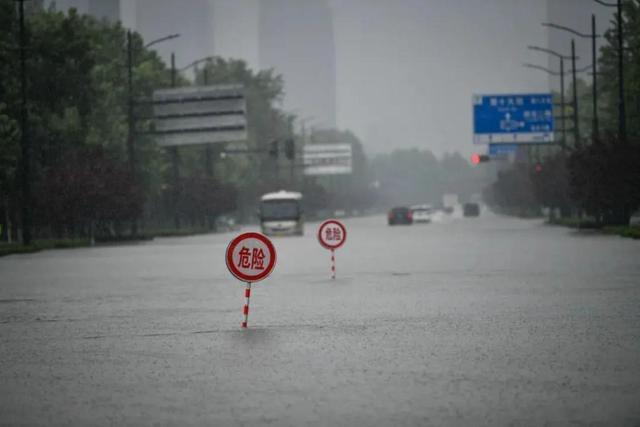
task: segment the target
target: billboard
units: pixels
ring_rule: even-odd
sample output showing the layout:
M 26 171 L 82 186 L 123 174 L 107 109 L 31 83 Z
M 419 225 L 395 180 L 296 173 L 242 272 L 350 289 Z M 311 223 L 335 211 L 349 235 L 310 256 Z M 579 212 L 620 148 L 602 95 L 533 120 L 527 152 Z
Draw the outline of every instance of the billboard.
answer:
M 242 85 L 213 85 L 164 89 L 154 91 L 152 100 L 156 138 L 159 145 L 164 146 L 177 146 L 247 140 L 246 104 Z
M 327 144 L 309 144 L 304 146 L 302 159 L 305 175 L 329 175 L 352 174 L 352 149 L 351 144 L 345 143 L 329 143 Z
M 474 144 L 531 144 L 554 143 L 553 99 L 551 93 L 541 94 L 516 94 L 494 95 L 473 95 Z

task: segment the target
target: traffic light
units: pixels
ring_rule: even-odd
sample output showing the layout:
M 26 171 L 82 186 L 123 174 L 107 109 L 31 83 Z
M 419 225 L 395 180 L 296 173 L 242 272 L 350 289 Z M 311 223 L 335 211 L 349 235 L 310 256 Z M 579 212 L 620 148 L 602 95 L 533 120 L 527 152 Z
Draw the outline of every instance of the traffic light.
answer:
M 541 173 L 543 168 L 541 164 L 540 163 L 536 163 L 534 169 L 535 173 L 537 174 Z
M 295 144 L 294 140 L 290 138 L 290 139 L 285 140 L 285 153 L 286 157 L 290 160 L 293 160 L 295 157 Z
M 472 154 L 471 159 L 472 164 L 477 165 L 480 163 L 487 162 L 491 159 L 490 158 L 489 156 L 485 154 L 481 154 L 476 153 Z
M 271 141 L 269 145 L 269 155 L 272 157 L 277 158 L 279 153 L 278 141 L 276 140 L 272 141 Z

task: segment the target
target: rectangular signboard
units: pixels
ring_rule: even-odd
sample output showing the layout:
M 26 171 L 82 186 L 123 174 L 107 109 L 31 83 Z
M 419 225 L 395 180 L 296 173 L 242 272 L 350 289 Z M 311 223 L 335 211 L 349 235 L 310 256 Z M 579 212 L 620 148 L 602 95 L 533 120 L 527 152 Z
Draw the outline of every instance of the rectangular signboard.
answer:
M 491 156 L 506 156 L 516 152 L 518 148 L 518 144 L 489 144 L 488 154 Z
M 554 143 L 553 99 L 551 94 L 545 93 L 543 94 L 473 95 L 474 144 L 531 144 Z
M 352 149 L 351 144 L 345 143 L 331 143 L 329 144 L 309 144 L 304 146 L 303 154 L 304 175 L 329 175 L 352 174 Z
M 242 85 L 213 85 L 165 89 L 154 91 L 152 100 L 154 116 L 155 134 L 160 146 L 175 146 L 247 140 L 246 104 Z

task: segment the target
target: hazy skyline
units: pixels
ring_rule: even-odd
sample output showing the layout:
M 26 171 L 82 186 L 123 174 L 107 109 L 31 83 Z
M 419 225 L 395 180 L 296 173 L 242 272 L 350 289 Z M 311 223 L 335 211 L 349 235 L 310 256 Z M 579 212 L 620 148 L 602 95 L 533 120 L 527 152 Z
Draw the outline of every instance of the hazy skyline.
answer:
M 487 0 L 480 2 L 465 0 L 405 0 L 394 2 L 386 0 L 329 0 L 335 46 L 335 123 L 338 128 L 352 131 L 362 140 L 368 154 L 410 147 L 428 148 L 438 155 L 459 150 L 465 157 L 478 150 L 472 143 L 471 98 L 473 94 L 525 92 L 547 92 L 558 87 L 557 80 L 540 71 L 524 68 L 521 64 L 528 62 L 558 68 L 557 63 L 544 54 L 527 50 L 527 45 L 547 46 L 568 53 L 571 39 L 566 33 L 544 28 L 541 23 L 550 20 L 586 32 L 590 31 L 590 14 L 597 13 L 599 34 L 607 27 L 612 10 L 587 0 Z M 131 1 L 119 0 L 125 26 L 137 22 L 136 28 L 149 40 L 173 32 L 183 33 L 182 38 L 155 46 L 168 62 L 171 51 L 176 51 L 178 68 L 209 54 L 245 59 L 252 68 L 273 68 L 284 75 L 286 96 L 282 107 L 307 120 L 307 126 L 326 127 L 332 123 L 311 107 L 325 98 L 325 85 L 319 85 L 312 66 L 294 76 L 286 74 L 295 64 L 316 63 L 318 54 L 305 37 L 295 37 L 294 33 L 314 26 L 319 17 L 312 13 L 297 13 L 295 25 L 287 27 L 289 36 L 273 34 L 271 60 L 266 60 L 261 51 L 261 39 L 268 36 L 260 28 L 260 9 L 267 5 L 285 10 L 283 5 L 272 0 L 199 0 L 191 3 L 175 18 L 176 4 L 174 0 L 138 1 L 138 8 L 131 8 Z M 589 40 L 576 39 L 579 67 L 591 64 Z M 287 9 L 282 18 L 293 17 Z M 297 0 L 312 4 L 316 0 Z M 282 50 L 278 52 L 278 39 Z

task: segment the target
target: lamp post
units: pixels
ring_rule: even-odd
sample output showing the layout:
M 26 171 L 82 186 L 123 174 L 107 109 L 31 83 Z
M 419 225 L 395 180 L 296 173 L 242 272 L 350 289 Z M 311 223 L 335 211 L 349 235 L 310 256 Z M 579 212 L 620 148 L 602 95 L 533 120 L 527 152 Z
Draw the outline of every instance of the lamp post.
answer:
M 599 125 L 598 118 L 597 95 L 597 71 L 596 40 L 599 36 L 596 32 L 596 23 L 595 14 L 592 14 L 591 19 L 592 34 L 585 34 L 568 27 L 551 23 L 544 23 L 541 25 L 551 28 L 562 30 L 573 34 L 582 38 L 590 38 L 592 43 L 592 74 L 593 78 L 592 85 L 592 101 L 593 105 L 592 136 L 594 142 L 599 141 Z
M 178 187 L 180 175 L 179 162 L 179 152 L 177 146 L 170 146 L 169 150 L 172 166 L 172 172 L 174 184 L 174 225 L 175 229 L 180 229 L 180 218 L 178 212 Z M 212 60 L 214 56 L 208 56 L 192 62 L 186 66 L 179 69 L 176 68 L 175 52 L 171 52 L 171 87 L 174 88 L 177 86 L 177 77 L 178 73 L 182 72 L 203 62 Z M 207 165 L 207 172 L 210 176 L 212 175 L 211 164 L 211 154 L 207 153 L 206 159 Z
M 128 104 L 127 121 L 128 125 L 127 146 L 128 156 L 130 171 L 133 180 L 137 181 L 136 155 L 135 150 L 135 118 L 134 109 L 135 103 L 134 98 L 133 75 L 134 58 L 133 49 L 133 35 L 131 30 L 127 30 L 127 74 L 128 96 Z M 161 42 L 177 38 L 181 34 L 172 34 L 167 36 L 154 40 L 144 45 L 143 48 L 148 48 L 153 45 Z M 137 233 L 137 220 L 134 218 L 132 225 L 132 233 L 135 237 Z
M 571 53 L 572 67 L 573 99 L 573 103 L 574 107 L 573 111 L 574 129 L 574 143 L 577 147 L 580 143 L 579 121 L 578 114 L 577 89 L 576 66 L 575 44 L 575 40 L 573 38 L 571 41 Z
M 573 44 L 572 45 L 573 49 L 571 55 L 563 55 L 555 51 L 537 46 L 528 46 L 528 49 L 543 52 L 555 56 L 561 60 L 561 88 L 564 97 L 564 59 L 572 59 L 572 69 L 574 90 L 573 97 L 573 113 L 574 129 L 573 127 L 575 143 L 577 144 L 579 140 L 579 131 L 578 116 L 577 111 L 578 109 L 576 87 L 576 77 L 575 60 L 579 58 L 575 54 L 575 50 Z
M 608 7 L 616 7 L 617 34 L 618 68 L 618 113 L 619 119 L 618 121 L 619 127 L 618 131 L 620 140 L 625 143 L 627 138 L 626 129 L 626 110 L 624 94 L 624 56 L 622 10 L 622 1 L 618 0 L 614 3 L 609 3 L 602 0 L 593 0 L 599 4 Z
M 205 169 L 208 177 L 213 177 L 213 156 L 210 145 L 206 143 L 205 148 Z M 194 61 L 183 67 L 173 72 L 174 77 L 176 72 L 180 73 L 185 71 L 192 67 L 196 67 L 200 64 L 204 62 L 209 62 L 213 60 L 215 56 L 207 56 Z M 208 71 L 206 65 L 203 71 L 204 85 L 208 85 Z M 175 62 L 172 62 L 172 69 L 175 70 Z M 173 86 L 175 87 L 175 76 Z M 196 77 L 197 80 L 197 74 Z
M 566 129 L 565 120 L 566 118 L 564 108 L 565 110 L 564 85 L 564 75 L 566 74 L 564 70 L 564 62 L 563 58 L 560 58 L 560 71 L 555 71 L 542 66 L 537 65 L 528 63 L 525 63 L 522 65 L 528 68 L 540 70 L 554 76 L 560 76 L 560 82 L 561 102 L 560 100 L 561 112 L 562 112 L 560 117 L 562 125 L 562 143 L 561 145 L 563 149 L 566 147 Z M 577 70 L 575 71 L 578 73 L 587 71 L 592 67 L 590 65 Z
M 31 230 L 32 220 L 31 191 L 31 143 L 28 132 L 27 82 L 26 53 L 27 49 L 26 44 L 26 33 L 24 15 L 24 0 L 17 0 L 19 3 L 19 42 L 21 82 L 20 93 L 21 98 L 20 111 L 21 151 L 21 175 L 20 173 L 22 196 L 21 212 L 22 226 L 22 241 L 23 245 L 30 245 L 32 238 Z
M 565 112 L 564 83 L 564 59 L 560 56 L 560 71 L 556 72 L 541 66 L 536 65 L 527 63 L 523 64 L 525 67 L 542 70 L 550 74 L 555 76 L 560 75 L 560 93 L 561 101 L 560 99 L 561 115 L 560 115 L 562 130 L 562 139 L 561 148 L 564 150 L 566 147 L 566 135 Z
M 135 132 L 134 101 L 133 74 L 134 59 L 133 48 L 133 35 L 131 30 L 127 30 L 127 56 L 128 107 L 128 153 L 131 173 L 135 176 L 136 170 L 135 147 L 134 136 Z M 172 39 L 178 38 L 181 34 L 171 34 L 154 40 L 142 46 L 146 49 L 155 44 Z

